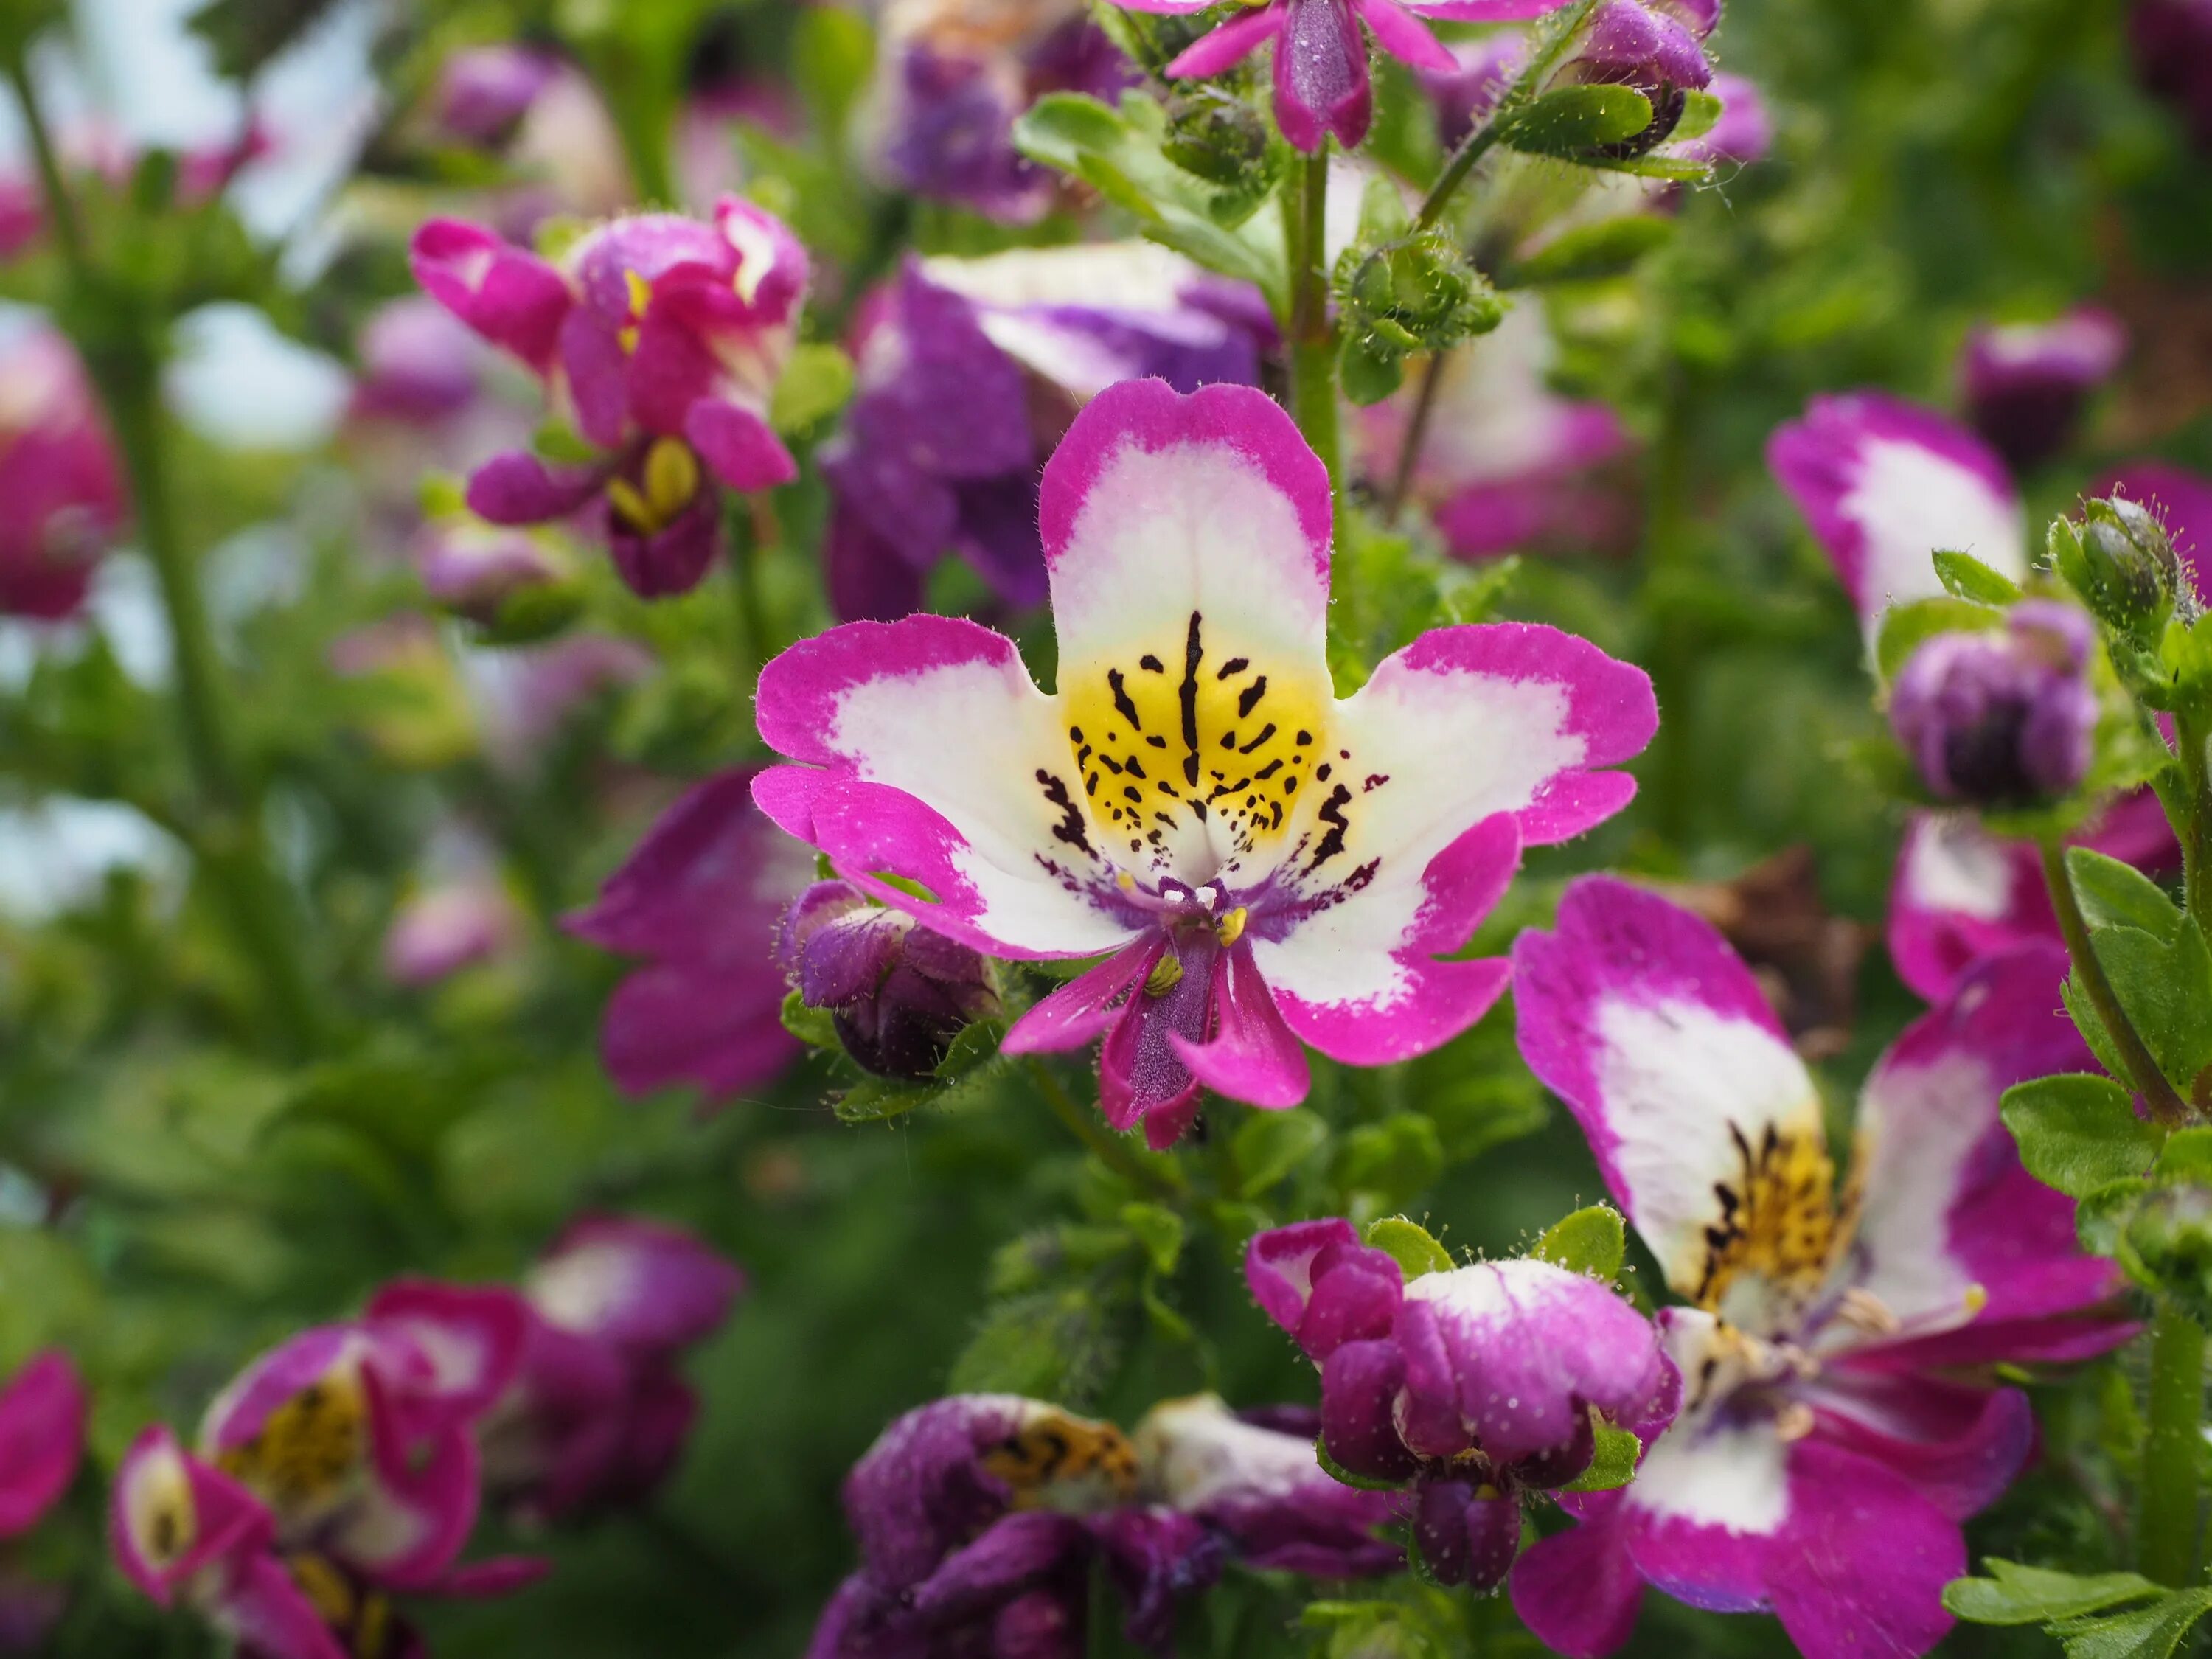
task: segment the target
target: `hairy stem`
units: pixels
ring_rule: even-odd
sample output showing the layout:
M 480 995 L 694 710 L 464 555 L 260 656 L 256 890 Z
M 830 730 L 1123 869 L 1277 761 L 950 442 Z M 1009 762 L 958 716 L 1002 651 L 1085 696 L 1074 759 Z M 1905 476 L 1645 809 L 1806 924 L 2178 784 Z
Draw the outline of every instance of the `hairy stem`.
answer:
M 2208 778 L 2207 744 L 2209 736 L 2199 714 L 2185 710 L 2176 717 L 2176 747 L 2186 781 L 2189 808 L 2186 830 L 2180 835 L 2185 864 L 2185 901 L 2188 912 L 2203 926 L 2212 927 L 2212 779 Z
M 1415 216 L 1415 228 L 1425 231 L 1437 224 L 1477 163 L 1500 138 L 1513 120 L 1534 97 L 1558 64 L 1572 39 L 1595 7 L 1596 0 L 1577 0 L 1548 21 L 1526 64 L 1495 102 L 1487 118 L 1467 136 L 1424 199 Z
M 2041 855 L 2045 881 L 2076 975 L 2105 1028 L 2127 1073 L 2126 1081 L 2142 1097 L 2154 1118 L 2170 1129 L 2188 1122 L 2189 1109 L 2170 1084 L 2122 1007 L 2096 955 L 2064 862 L 2063 848 L 2055 840 L 2044 842 Z
M 195 853 L 258 981 L 277 1048 L 295 1058 L 313 1050 L 318 1033 L 315 999 L 299 947 L 300 930 L 266 855 L 256 793 L 249 787 L 229 729 L 221 666 L 194 564 L 184 546 L 173 515 L 160 392 L 159 322 L 131 310 L 129 296 L 117 296 L 130 324 L 78 342 L 89 374 L 100 396 L 129 483 L 138 541 L 153 566 L 171 634 L 177 711 L 198 799 L 189 833 Z M 39 165 L 46 209 L 76 296 L 97 294 L 106 284 L 81 234 L 36 89 L 20 57 L 6 65 Z
M 1328 144 L 1328 140 L 1299 169 L 1285 216 L 1291 261 L 1290 357 L 1291 413 L 1307 442 L 1328 468 L 1340 519 L 1342 476 L 1336 376 L 1337 338 L 1329 314 L 1326 233 Z
M 2137 1549 L 2140 1571 L 2158 1583 L 2179 1587 L 2195 1583 L 2198 1553 L 2200 1425 L 2203 1407 L 2205 1335 L 2195 1321 L 2169 1304 L 2162 1304 L 2152 1327 L 2148 1394 L 2148 1419 L 2140 1485 Z
M 1106 1127 L 1092 1111 L 1086 1110 L 1070 1094 L 1042 1060 L 1033 1056 L 1029 1069 L 1049 1109 L 1066 1128 L 1109 1170 L 1156 1197 L 1174 1197 L 1182 1193 L 1185 1184 L 1170 1160 L 1146 1157 Z

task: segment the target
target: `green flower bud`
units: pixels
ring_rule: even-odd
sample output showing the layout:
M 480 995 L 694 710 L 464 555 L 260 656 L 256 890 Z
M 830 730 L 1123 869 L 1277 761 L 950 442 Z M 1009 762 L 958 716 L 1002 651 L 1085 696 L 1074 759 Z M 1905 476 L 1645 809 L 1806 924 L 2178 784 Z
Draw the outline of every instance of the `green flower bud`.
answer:
M 2100 620 L 2118 631 L 2148 638 L 2163 625 L 2184 589 L 2172 544 L 2156 519 L 2142 504 L 2118 496 L 2089 501 L 2079 526 L 2063 519 L 2052 524 L 2048 546 L 2057 571 Z
M 2199 1187 L 2178 1185 L 2155 1188 L 2143 1196 L 2125 1224 L 2124 1261 L 2130 1252 L 2145 1276 L 2180 1309 L 2201 1322 L 2212 1316 L 2212 1192 Z

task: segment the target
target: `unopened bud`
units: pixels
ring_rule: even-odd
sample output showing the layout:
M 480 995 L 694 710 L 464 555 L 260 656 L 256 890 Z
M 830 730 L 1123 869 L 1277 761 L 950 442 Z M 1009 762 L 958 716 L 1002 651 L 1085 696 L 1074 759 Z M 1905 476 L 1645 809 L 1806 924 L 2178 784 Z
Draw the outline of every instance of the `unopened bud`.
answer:
M 830 1011 L 839 1039 L 855 1062 L 877 1075 L 917 1081 L 933 1076 L 961 1029 L 999 1009 L 988 962 L 974 949 L 928 930 L 902 912 L 878 907 L 848 882 L 818 882 L 799 898 L 784 917 L 777 953 L 807 1006 Z
M 2055 801 L 2077 787 L 2090 766 L 2100 706 L 2086 675 L 2094 637 L 2087 617 L 2066 605 L 2030 599 L 2015 605 L 2002 631 L 1944 633 L 1920 645 L 1898 677 L 1890 709 L 1893 729 L 1929 790 L 1939 799 L 1986 808 L 2019 808 Z
M 2156 631 L 2169 616 L 2181 586 L 2178 561 L 2170 540 L 2156 517 L 2142 503 L 2118 495 L 2089 501 L 2079 526 L 2062 519 L 2053 524 L 2048 544 L 2059 573 L 2101 621 L 2116 629 L 2143 638 Z

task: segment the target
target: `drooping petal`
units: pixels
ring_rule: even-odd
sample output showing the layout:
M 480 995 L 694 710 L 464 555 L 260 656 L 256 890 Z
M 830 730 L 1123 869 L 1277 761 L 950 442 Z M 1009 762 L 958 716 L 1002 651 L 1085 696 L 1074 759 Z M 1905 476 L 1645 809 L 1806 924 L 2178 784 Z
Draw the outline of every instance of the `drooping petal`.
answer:
M 73 1482 L 83 1454 L 88 1400 L 82 1377 L 67 1354 L 53 1349 L 33 1357 L 0 1392 L 0 1540 L 23 1533 L 42 1518 Z
M 1425 1470 L 1415 1487 L 1412 1531 L 1423 1562 L 1442 1584 L 1467 1586 L 1485 1594 L 1504 1581 L 1512 1566 L 1521 1542 L 1522 1518 L 1520 1500 L 1486 1487 L 1480 1479 L 1440 1468 Z
M 240 1562 L 269 1547 L 274 1525 L 267 1509 L 238 1481 L 185 1453 L 173 1431 L 158 1424 L 143 1431 L 129 1448 L 115 1476 L 108 1517 L 112 1553 L 127 1577 L 159 1606 L 170 1606 L 180 1589 L 201 1577 L 211 1566 Z
M 1120 1019 L 1123 1001 L 1143 985 L 1167 947 L 1157 936 L 1145 936 L 1039 1000 L 1014 1024 L 1001 1043 L 1002 1052 L 1016 1054 L 1065 1051 L 1085 1047 L 1101 1037 Z
M 479 227 L 453 219 L 434 219 L 419 227 L 410 246 L 410 266 L 423 290 L 489 342 L 508 351 L 541 374 L 551 369 L 559 331 L 574 301 L 567 284 L 554 266 Z
M 566 516 L 579 510 L 597 495 L 605 481 L 606 469 L 589 466 L 554 466 L 526 450 L 498 454 L 478 468 L 468 482 L 466 501 L 471 512 L 491 523 L 504 526 L 529 526 Z
M 1102 1045 L 1100 1057 L 1100 1108 L 1109 1127 L 1124 1131 L 1142 1122 L 1153 1151 L 1173 1145 L 1195 1120 L 1200 1097 L 1200 1082 L 1182 1058 L 1182 1047 L 1202 1041 L 1208 1035 L 1215 965 L 1223 953 L 1210 937 L 1185 943 L 1179 949 L 1180 977 L 1155 995 L 1149 986 L 1127 1000 Z
M 1859 612 L 1871 643 L 1882 613 L 1891 605 L 1942 593 L 1930 556 L 1934 550 L 1964 551 L 2014 580 L 2027 574 L 2028 550 L 2022 506 L 2002 461 L 1981 440 L 1939 415 L 1877 392 L 1814 398 L 1803 416 L 1777 429 L 1767 446 L 1768 465 L 1802 511 Z
M 1081 411 L 1044 471 L 1039 512 L 1060 648 L 1059 704 L 1080 786 L 1116 861 L 1200 884 L 1233 867 L 1263 873 L 1286 844 L 1327 733 L 1333 695 L 1324 654 L 1331 508 L 1328 474 L 1279 404 L 1249 387 L 1212 386 L 1186 397 L 1154 380 L 1112 386 Z
M 793 482 L 798 477 L 798 464 L 766 419 L 758 412 L 725 398 L 707 398 L 693 402 L 683 420 L 682 433 L 724 483 L 740 492 L 762 492 Z
M 1625 1644 L 1632 1634 L 1643 1596 L 1643 1581 L 1626 1548 L 1617 1505 L 1598 1516 L 1534 1543 L 1516 1562 L 1509 1586 L 1515 1612 L 1544 1645 L 1569 1659 L 1601 1659 Z
M 1331 1351 L 1322 1363 L 1322 1437 L 1334 1464 L 1355 1474 L 1375 1480 L 1402 1481 L 1417 1473 L 1420 1461 L 1406 1445 L 1397 1425 L 1395 1406 L 1405 1383 L 1406 1358 L 1393 1340 L 1370 1339 L 1346 1342 Z
M 1948 1633 L 1954 1621 L 1942 1605 L 1942 1587 L 1967 1571 L 1966 1550 L 1958 1526 L 1904 1479 L 1878 1464 L 1814 1438 L 1794 1446 L 1790 1461 L 1791 1518 L 1769 1558 L 1766 1571 L 1771 1603 L 1804 1659 L 1861 1659 L 1870 1651 L 1911 1656 L 1924 1654 Z
M 272 1555 L 258 1555 L 246 1561 L 210 1610 L 216 1623 L 247 1652 L 270 1659 L 349 1659 L 347 1649 L 281 1561 Z
M 1878 1064 L 1863 1092 L 1859 1116 L 1862 1212 L 1850 1264 L 1851 1280 L 1915 1337 L 1959 1327 L 1961 1339 L 1998 1333 L 2007 1322 L 2087 1310 L 2118 1287 L 2112 1263 L 2082 1252 L 2075 1241 L 2070 1200 L 2027 1176 L 1997 1110 L 2005 1089 L 2027 1079 L 2095 1068 L 2088 1051 L 2063 1010 L 2058 993 L 2069 967 L 2063 947 L 2032 944 L 1986 963 L 1964 977 L 1950 998 L 1907 1030 Z M 2112 1325 L 2112 1340 L 2124 1337 L 2125 1326 Z M 1993 1348 L 1990 1360 L 2013 1357 Z
M 995 954 L 1023 957 L 1085 956 L 1121 945 L 1132 932 L 1097 906 L 1090 890 L 1105 878 L 1078 794 L 1083 784 L 1055 703 L 1036 690 L 1012 641 L 969 621 L 918 615 L 895 623 L 850 623 L 786 651 L 762 672 L 757 712 L 763 738 L 801 765 L 764 774 L 757 797 L 773 818 L 829 854 L 847 878 L 944 933 Z M 921 884 L 933 896 L 927 902 L 878 878 L 886 872 Z
M 1818 1092 L 1747 969 L 1708 924 L 1661 898 L 1607 878 L 1576 881 L 1563 897 L 1555 933 L 1524 933 L 1514 945 L 1518 1042 L 1530 1068 L 1567 1103 L 1584 1131 L 1608 1186 L 1679 1292 L 1762 1334 L 1787 1330 L 1827 1276 L 1838 1232 Z

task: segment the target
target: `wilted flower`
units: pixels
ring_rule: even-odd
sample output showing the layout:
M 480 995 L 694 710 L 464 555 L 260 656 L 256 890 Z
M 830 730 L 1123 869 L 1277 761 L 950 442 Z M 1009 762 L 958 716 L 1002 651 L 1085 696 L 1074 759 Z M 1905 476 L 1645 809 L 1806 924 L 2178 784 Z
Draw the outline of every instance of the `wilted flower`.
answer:
M 604 885 L 596 903 L 564 919 L 567 930 L 605 949 L 647 958 L 617 989 L 606 1008 L 601 1031 L 601 1057 L 618 1087 L 633 1097 L 679 1083 L 692 1084 L 717 1103 L 771 1080 L 798 1056 L 799 1045 L 781 1024 L 787 982 L 773 956 L 776 933 L 784 909 L 812 878 L 811 859 L 752 805 L 753 768 L 722 773 L 693 787 L 666 811 Z
M 2125 352 L 2126 336 L 2117 319 L 2100 307 L 2080 307 L 2048 324 L 1979 326 L 1968 336 L 1960 365 L 1964 400 L 1974 428 L 2015 468 L 2032 468 L 2057 453 L 2069 438 L 2089 396 L 2115 373 Z
M 782 920 L 777 955 L 809 1007 L 830 1010 L 839 1038 L 858 1065 L 881 1076 L 919 1079 L 933 1074 L 953 1039 L 965 1026 L 997 1011 L 999 1001 L 987 961 L 969 946 L 931 932 L 906 913 L 877 905 L 849 882 L 817 882 L 798 899 Z
M 739 1270 L 689 1233 L 671 1225 L 629 1216 L 589 1216 L 573 1223 L 526 1278 L 522 1291 L 531 1328 L 516 1383 L 483 1425 L 485 1480 L 495 1498 L 522 1514 L 545 1518 L 639 1500 L 651 1492 L 674 1466 L 696 1413 L 696 1398 L 676 1370 L 679 1356 L 720 1329 L 744 1284 Z
M 1399 1551 L 1376 1535 L 1390 1512 L 1387 1496 L 1340 1486 L 1318 1468 L 1310 1437 L 1239 1419 L 1211 1395 L 1158 1406 L 1129 1437 L 1115 1426 L 1018 1396 L 969 1395 L 948 1397 L 911 1412 L 888 1427 L 849 1475 L 842 1496 L 863 1560 L 823 1613 L 807 1659 L 1077 1659 L 1085 1650 L 1091 1564 L 1101 1561 L 1120 1595 L 1130 1639 L 1152 1648 L 1165 1646 L 1179 1599 L 1211 1585 L 1225 1559 L 1336 1578 L 1389 1572 L 1401 1563 Z
M 1109 1123 L 1170 1145 L 1193 1122 L 1201 1085 L 1264 1108 L 1294 1105 L 1309 1087 L 1303 1040 L 1350 1064 L 1382 1064 L 1429 1050 L 1470 1025 L 1504 988 L 1502 963 L 1449 960 L 1511 877 L 1521 846 L 1564 840 L 1619 811 L 1634 785 L 1607 767 L 1640 750 L 1656 720 L 1648 679 L 1580 640 L 1534 624 L 1439 628 L 1384 661 L 1354 698 L 1335 700 L 1324 653 L 1332 505 L 1328 476 L 1279 406 L 1255 390 L 1218 386 L 1186 398 L 1154 381 L 1112 386 L 1079 414 L 1044 472 L 1041 517 L 1059 641 L 1059 693 L 1040 694 L 1010 640 L 968 621 L 928 616 L 846 625 L 787 651 L 763 672 L 756 706 L 763 738 L 794 763 L 762 774 L 755 796 L 774 820 L 820 848 L 860 889 L 992 955 L 1020 958 L 1109 957 L 1024 1015 L 1004 1045 L 1012 1054 L 1081 1048 L 1102 1037 L 1101 1103 Z
M 2033 1416 L 2021 1393 L 1971 1380 L 1996 1364 L 2064 1360 L 2102 1352 L 2130 1334 L 2105 1304 L 2117 1285 L 2113 1266 L 2077 1249 L 2070 1201 L 2027 1175 L 1998 1117 L 1999 1097 L 2013 1082 L 2094 1066 L 2058 1002 L 2065 953 L 2030 946 L 1983 965 L 1879 1060 L 1861 1098 L 1853 1171 L 1837 1191 L 1819 1094 L 1748 972 L 1707 926 L 1656 897 L 1608 878 L 1584 878 L 1567 889 L 1555 933 L 1523 933 L 1514 951 L 1519 1042 L 1530 1067 L 1575 1112 L 1613 1194 L 1687 1306 L 1663 1310 L 1661 1331 L 1686 1387 L 1680 1415 L 1649 1446 L 1632 1485 L 1567 1500 L 1582 1525 L 1536 1544 L 1512 1575 L 1515 1606 L 1540 1640 L 1570 1656 L 1607 1654 L 1626 1638 L 1645 1582 L 1701 1608 L 1773 1611 L 1809 1659 L 1838 1659 L 1876 1644 L 1901 1655 L 1926 1652 L 1950 1626 L 1940 1592 L 1966 1567 L 1959 1524 L 2002 1492 L 2033 1446 Z
M 432 885 L 410 896 L 397 910 L 384 940 L 383 965 L 386 976 L 397 985 L 417 988 L 436 983 L 465 969 L 497 958 L 519 943 L 522 920 L 512 899 L 495 877 L 479 873 Z
M 1266 44 L 1273 43 L 1274 110 L 1285 137 L 1300 149 L 1313 153 L 1330 134 L 1346 149 L 1356 147 L 1366 136 L 1374 105 L 1364 24 L 1381 49 L 1420 70 L 1450 73 L 1455 66 L 1452 55 L 1425 27 L 1420 19 L 1492 21 L 1532 18 L 1556 9 L 1564 0 L 1267 0 L 1222 23 L 1166 66 L 1170 76 L 1196 78 L 1221 74 Z M 1185 15 L 1206 10 L 1213 0 L 1120 0 L 1130 10 Z
M 1584 1473 L 1595 1453 L 1595 1417 L 1651 1435 L 1665 1426 L 1680 1399 L 1680 1381 L 1650 1322 L 1603 1283 L 1540 1260 L 1480 1262 L 1403 1281 L 1400 1265 L 1384 1251 L 1363 1246 L 1349 1222 L 1333 1219 L 1297 1224 L 1255 1235 L 1246 1249 L 1245 1276 L 1257 1301 L 1321 1368 L 1322 1438 L 1332 1461 L 1352 1474 L 1376 1480 L 1414 1480 L 1413 1519 L 1423 1559 L 1439 1579 L 1486 1590 L 1503 1582 L 1520 1547 L 1522 1492 L 1559 1486 Z
M 2198 150 L 2212 150 L 2212 0 L 2133 0 L 2128 15 L 2128 29 L 2137 76 L 2146 88 L 2172 105 L 2181 116 Z
M 44 328 L 25 328 L 0 341 L 0 612 L 49 620 L 68 617 L 82 605 L 94 566 L 118 532 L 125 509 L 116 459 L 87 379 L 73 349 L 59 335 Z
M 2030 599 L 2013 606 L 2001 631 L 1955 631 L 1938 635 L 1918 646 L 1899 672 L 1891 695 L 1891 726 L 1926 787 L 1941 799 L 1997 808 L 2041 805 L 2070 793 L 2087 774 L 2100 707 L 2087 672 L 2096 647 L 2095 629 L 2086 613 L 2057 601 Z
M 1085 93 L 1109 99 L 1137 79 L 1136 70 L 1089 18 L 1083 0 L 887 0 L 879 20 L 877 82 L 865 117 L 868 149 L 889 188 L 927 198 L 955 202 L 1001 222 L 1028 222 L 1043 215 L 1054 195 L 1052 175 L 1020 156 L 1012 142 L 1012 124 L 1038 97 L 1058 90 Z
M 1442 364 L 1420 454 L 1410 475 L 1411 498 L 1425 506 L 1450 552 L 1471 562 L 1528 548 L 1585 548 L 1613 541 L 1622 528 L 1626 499 L 1594 483 L 1590 474 L 1626 453 L 1629 440 L 1620 419 L 1603 403 L 1571 399 L 1552 391 L 1546 378 L 1557 353 L 1541 305 L 1526 301 L 1510 310 L 1498 329 L 1455 349 Z M 1418 385 L 1364 411 L 1357 428 L 1362 471 L 1370 480 L 1387 487 L 1399 473 L 1419 394 Z
M 581 237 L 556 265 L 464 222 L 434 219 L 416 232 L 411 252 L 416 275 L 428 293 L 478 332 L 540 373 L 562 418 L 573 420 L 586 447 L 554 460 L 532 451 L 509 452 L 480 467 L 468 487 L 471 509 L 496 524 L 534 524 L 592 507 L 626 582 L 645 598 L 686 592 L 701 580 L 720 543 L 720 501 L 709 478 L 738 491 L 758 491 L 793 480 L 797 465 L 768 422 L 769 400 L 793 346 L 809 273 L 805 252 L 774 216 L 735 198 L 722 199 L 710 224 L 665 213 L 619 218 Z
M 1125 243 L 913 263 L 870 309 L 854 345 L 860 385 L 840 435 L 821 451 L 821 467 L 835 497 L 825 546 L 830 598 L 840 617 L 890 620 L 920 609 L 926 575 L 948 550 L 958 552 L 1009 605 L 1032 606 L 1046 597 L 1045 566 L 1037 532 L 1038 470 L 1079 408 L 1111 383 L 1156 375 L 1184 392 L 1214 382 L 1257 383 L 1261 344 L 1273 327 L 1257 291 L 1210 276 L 1179 257 L 1147 243 Z

